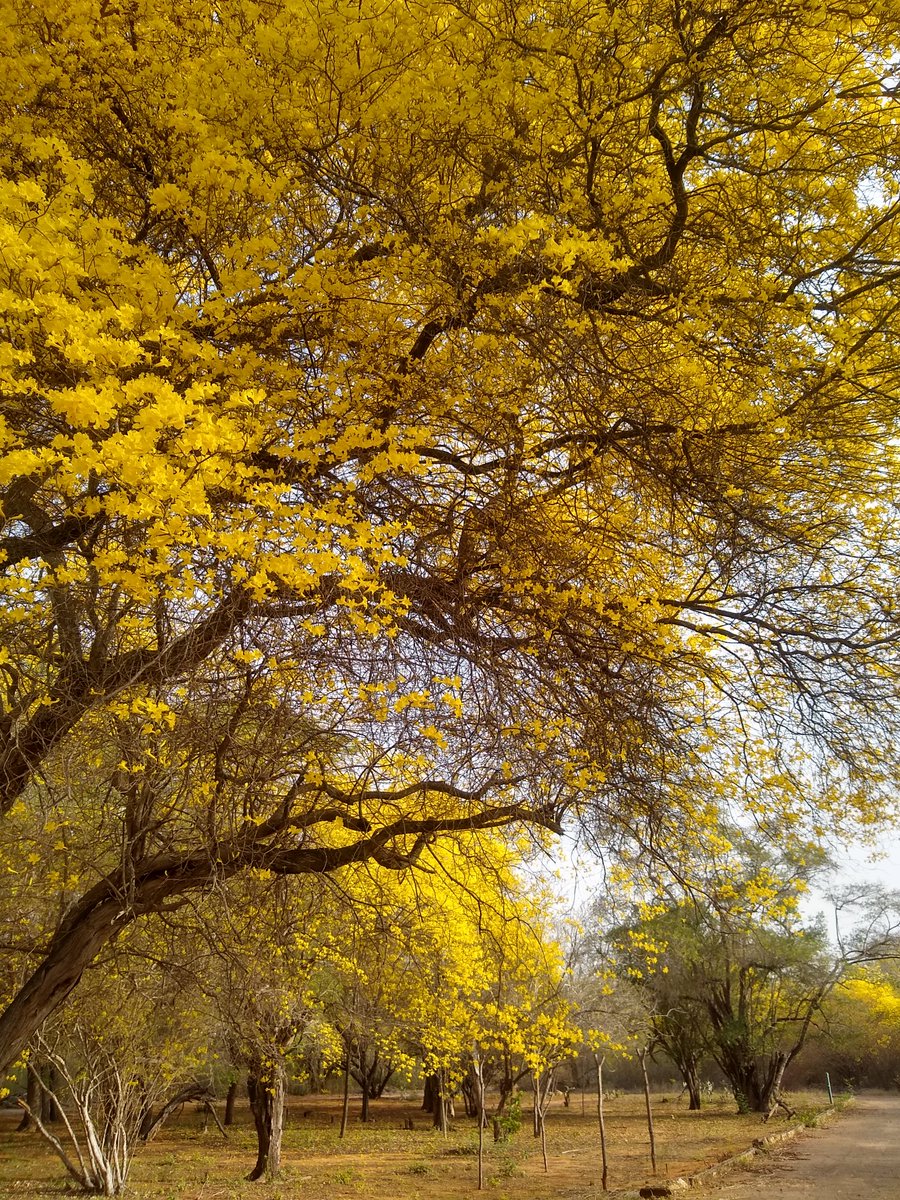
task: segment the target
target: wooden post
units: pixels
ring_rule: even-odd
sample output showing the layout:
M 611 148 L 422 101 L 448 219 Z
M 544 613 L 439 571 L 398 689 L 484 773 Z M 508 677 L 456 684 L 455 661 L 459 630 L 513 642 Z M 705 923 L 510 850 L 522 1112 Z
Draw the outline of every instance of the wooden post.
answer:
M 543 1078 L 541 1073 L 534 1074 L 534 1082 L 536 1093 L 536 1101 L 538 1105 L 538 1120 L 543 1164 L 545 1173 L 549 1172 L 546 1143 L 545 1110 L 549 1102 L 549 1097 L 552 1084 L 553 1071 L 546 1073 Z
M 606 1056 L 595 1055 L 597 1075 L 598 1125 L 599 1123 L 602 1173 L 601 1182 L 603 1191 L 608 1191 L 608 1170 L 607 1147 L 605 1129 L 604 1104 L 604 1096 L 602 1070 Z
M 653 1174 L 657 1174 L 656 1150 L 649 1082 L 646 1065 L 647 1049 L 645 1048 L 638 1053 L 642 1071 L 648 1128 L 650 1147 L 650 1154 Z
M 834 1100 L 832 1086 L 830 1078 L 830 1075 L 827 1071 L 825 1074 L 826 1082 L 830 1105 L 833 1106 L 834 1104 Z
M 485 1109 L 485 1091 L 481 1058 L 476 1045 L 472 1057 L 473 1070 L 478 1090 L 478 1180 L 477 1187 L 480 1192 L 484 1187 L 483 1159 L 484 1155 L 484 1131 L 486 1122 Z

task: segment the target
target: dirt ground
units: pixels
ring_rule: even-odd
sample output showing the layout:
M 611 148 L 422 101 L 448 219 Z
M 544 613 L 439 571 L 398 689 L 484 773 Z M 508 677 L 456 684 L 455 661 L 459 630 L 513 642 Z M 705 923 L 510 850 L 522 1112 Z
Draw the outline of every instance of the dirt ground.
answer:
M 203 1133 L 204 1117 L 190 1106 L 136 1154 L 128 1191 L 133 1200 L 337 1200 L 475 1200 L 476 1192 L 476 1123 L 459 1115 L 448 1138 L 436 1133 L 420 1107 L 419 1096 L 385 1098 L 372 1105 L 373 1120 L 366 1126 L 359 1121 L 356 1100 L 346 1138 L 339 1140 L 340 1100 L 336 1096 L 291 1097 L 287 1114 L 282 1177 L 271 1185 L 243 1181 L 255 1158 L 255 1140 L 246 1100 L 240 1106 L 237 1123 L 224 1141 L 212 1125 Z M 755 1138 L 791 1124 L 783 1119 L 763 1127 L 758 1116 L 739 1116 L 730 1096 L 718 1092 L 701 1113 L 690 1113 L 677 1091 L 654 1096 L 658 1173 L 651 1172 L 643 1096 L 610 1094 L 606 1104 L 611 1190 L 620 1191 L 687 1175 L 747 1148 Z M 496 1200 L 578 1200 L 602 1195 L 595 1097 L 573 1093 L 569 1107 L 555 1098 L 548 1118 L 548 1170 L 545 1174 L 538 1144 L 530 1129 L 529 1097 L 523 1097 L 523 1126 L 507 1143 L 486 1146 L 485 1194 Z M 66 1185 L 61 1165 L 36 1135 L 12 1132 L 20 1114 L 0 1109 L 0 1198 L 60 1198 Z M 826 1101 L 823 1095 L 795 1097 L 795 1107 L 808 1114 Z
M 826 1197 L 830 1200 L 896 1200 L 900 1197 L 900 1095 L 892 1093 L 862 1093 L 840 1116 L 823 1128 L 809 1130 L 777 1152 L 760 1158 L 752 1168 L 725 1177 L 722 1182 L 691 1193 L 706 1200 L 807 1200 Z

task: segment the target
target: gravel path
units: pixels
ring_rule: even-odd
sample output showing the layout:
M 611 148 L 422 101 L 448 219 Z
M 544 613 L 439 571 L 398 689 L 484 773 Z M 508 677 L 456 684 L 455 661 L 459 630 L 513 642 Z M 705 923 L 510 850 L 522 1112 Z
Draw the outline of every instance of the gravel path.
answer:
M 754 1166 L 710 1185 L 700 1193 L 706 1200 L 810 1200 L 900 1200 L 900 1095 L 888 1093 L 867 1093 L 857 1097 L 850 1108 L 826 1127 L 806 1132 L 780 1150 L 760 1158 Z

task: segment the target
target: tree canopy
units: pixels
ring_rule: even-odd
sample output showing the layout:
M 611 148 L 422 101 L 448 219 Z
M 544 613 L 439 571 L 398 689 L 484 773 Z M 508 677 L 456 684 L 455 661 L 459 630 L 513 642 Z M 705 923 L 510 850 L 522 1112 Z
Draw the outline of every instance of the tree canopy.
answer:
M 162 5 L 153 0 L 8 0 L 0 8 L 2 513 L 0 784 L 6 886 L 21 896 L 35 855 L 66 863 L 58 913 L 33 939 L 34 974 L 10 984 L 0 1027 L 0 1060 L 7 1064 L 104 943 L 134 918 L 249 867 L 289 874 L 328 872 L 364 859 L 403 870 L 439 835 L 523 821 L 557 831 L 567 812 L 580 813 L 602 844 L 683 845 L 734 804 L 761 824 L 802 820 L 813 830 L 883 816 L 896 778 L 895 464 L 898 205 L 893 98 L 897 20 L 889 6 L 734 0 L 717 8 L 652 0 L 541 5 L 250 0 Z

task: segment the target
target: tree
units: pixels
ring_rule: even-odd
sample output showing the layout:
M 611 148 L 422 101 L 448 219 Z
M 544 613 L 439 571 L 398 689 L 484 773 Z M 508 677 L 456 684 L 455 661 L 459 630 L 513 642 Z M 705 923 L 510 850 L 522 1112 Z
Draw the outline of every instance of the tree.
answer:
M 317 978 L 319 959 L 327 954 L 331 909 L 325 889 L 298 889 L 291 878 L 256 873 L 247 873 L 204 904 L 198 904 L 171 941 L 170 953 L 194 973 L 197 987 L 216 1010 L 222 1043 L 227 1046 L 232 1065 L 244 1068 L 257 1140 L 257 1158 L 247 1178 L 271 1180 L 279 1176 L 290 1053 L 306 1034 L 308 1040 L 322 1029 L 322 1004 Z
M 670 1056 L 682 1072 L 690 1090 L 698 1061 L 708 1053 L 724 1073 L 740 1110 L 768 1113 L 777 1099 L 785 1069 L 802 1049 L 815 1014 L 843 971 L 843 959 L 830 953 L 822 924 L 803 925 L 796 906 L 813 863 L 806 867 L 778 857 L 746 838 L 736 837 L 732 846 L 725 842 L 707 864 L 704 885 L 684 889 L 672 883 L 655 904 L 641 901 L 642 920 L 612 935 L 619 961 L 645 998 L 654 1041 Z
M 817 795 L 813 825 L 876 818 L 891 805 L 896 768 L 895 509 L 880 501 L 895 447 L 897 199 L 891 114 L 895 29 L 881 9 L 799 11 L 761 0 L 706 9 L 634 0 L 600 9 L 498 2 L 479 12 L 439 2 L 410 7 L 224 3 L 63 5 L 37 0 L 4 7 L 2 48 L 3 408 L 0 797 L 14 869 L 17 840 L 53 816 L 85 866 L 77 892 L 31 944 L 42 949 L 0 1016 L 0 1065 L 9 1063 L 102 947 L 132 921 L 250 868 L 309 876 L 360 861 L 406 865 L 438 834 L 526 820 L 554 830 L 575 809 L 605 846 L 621 838 L 659 847 L 707 824 L 698 796 L 799 822 Z
M 804 1057 L 805 1071 L 810 1071 L 810 1059 L 820 1058 L 823 1070 L 830 1070 L 836 1080 L 884 1087 L 894 1085 L 900 1077 L 900 1067 L 897 1017 L 900 1013 L 900 991 L 897 966 L 900 955 L 900 893 L 874 884 L 850 884 L 831 897 L 834 905 L 834 939 L 843 970 L 835 988 L 827 995 L 811 1031 L 809 1051 Z
M 45 1125 L 40 1108 L 21 1101 L 41 1134 L 61 1160 L 67 1172 L 84 1190 L 112 1197 L 124 1191 L 135 1152 L 174 1107 L 189 1099 L 210 1102 L 212 1094 L 208 1080 L 200 1081 L 208 1066 L 202 1041 L 204 1024 L 195 993 L 183 990 L 183 981 L 132 954 L 117 952 L 79 993 L 76 1001 L 34 1040 L 33 1053 L 55 1067 L 55 1084 L 52 1088 L 35 1072 L 41 1091 L 54 1100 L 63 1126 L 57 1133 Z
M 876 967 L 854 969 L 842 979 L 827 999 L 811 1033 L 804 1065 L 809 1072 L 809 1056 L 820 1068 L 815 1074 L 820 1080 L 827 1069 L 836 1084 L 887 1088 L 896 1086 L 900 1078 L 900 993 L 895 972 Z
M 633 981 L 642 1000 L 648 1027 L 648 1039 L 650 1054 L 661 1051 L 678 1069 L 688 1094 L 689 1109 L 695 1111 L 701 1109 L 701 1072 L 704 1061 L 709 1057 L 712 1033 L 705 995 L 697 984 L 697 974 L 703 972 L 703 947 L 698 945 L 695 928 L 682 910 L 669 913 L 670 920 L 653 922 L 651 937 L 665 939 L 664 948 L 644 940 L 637 931 L 634 948 L 642 959 L 646 953 L 652 968 L 646 981 L 642 973 Z

